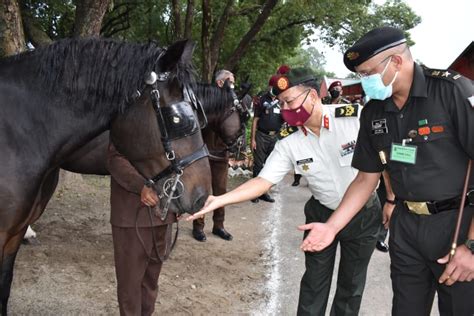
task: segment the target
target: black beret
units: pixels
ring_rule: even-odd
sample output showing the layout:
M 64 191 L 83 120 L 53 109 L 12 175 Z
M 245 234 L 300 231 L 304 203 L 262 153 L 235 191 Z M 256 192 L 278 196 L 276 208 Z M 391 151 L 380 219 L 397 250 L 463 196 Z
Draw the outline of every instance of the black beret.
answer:
M 285 74 L 279 76 L 272 90 L 272 94 L 277 95 L 290 88 L 298 85 L 314 81 L 316 81 L 316 78 L 312 70 L 308 68 L 299 68 L 292 68 Z
M 406 39 L 402 30 L 392 27 L 379 27 L 381 28 L 376 28 L 368 32 L 352 45 L 344 54 L 344 64 L 350 71 L 355 72 L 355 67 L 361 64 L 376 55 L 386 50 L 406 42 Z

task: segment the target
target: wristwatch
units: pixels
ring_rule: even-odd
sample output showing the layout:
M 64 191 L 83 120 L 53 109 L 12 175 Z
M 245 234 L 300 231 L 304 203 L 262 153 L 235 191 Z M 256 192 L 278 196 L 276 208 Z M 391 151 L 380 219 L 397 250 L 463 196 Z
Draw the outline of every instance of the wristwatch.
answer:
M 474 239 L 468 239 L 467 241 L 466 239 L 465 246 L 469 249 L 470 249 L 473 254 L 474 254 Z

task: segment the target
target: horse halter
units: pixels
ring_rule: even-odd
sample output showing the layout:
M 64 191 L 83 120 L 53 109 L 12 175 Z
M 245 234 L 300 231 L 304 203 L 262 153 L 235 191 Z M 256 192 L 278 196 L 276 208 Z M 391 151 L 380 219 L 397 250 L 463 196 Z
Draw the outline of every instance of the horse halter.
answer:
M 150 95 L 154 108 L 163 146 L 165 151 L 166 158 L 170 163 L 170 165 L 153 177 L 145 181 L 145 185 L 149 187 L 154 187 L 161 179 L 168 178 L 163 182 L 162 191 L 159 195 L 160 203 L 165 197 L 167 198 L 160 215 L 161 220 L 165 220 L 172 200 L 177 199 L 184 193 L 184 185 L 180 178 L 183 174 L 185 168 L 197 161 L 208 156 L 209 152 L 205 143 L 201 148 L 184 158 L 178 159 L 172 147 L 171 141 L 195 134 L 207 124 L 207 119 L 201 104 L 199 103 L 192 90 L 186 85 L 183 86 L 183 91 L 184 101 L 168 104 L 168 107 L 161 107 L 160 102 L 160 94 L 158 88 L 157 81 L 165 82 L 170 77 L 168 72 L 158 74 L 151 72 L 150 76 L 145 80 L 146 84 L 151 85 L 152 89 Z M 196 119 L 193 109 L 203 117 L 198 123 Z
M 239 113 L 239 118 L 244 130 L 246 123 L 250 117 L 250 113 L 248 109 L 242 102 L 238 97 L 234 90 L 235 89 L 230 89 L 233 101 L 233 104 L 229 111 L 224 115 L 223 122 L 224 122 L 235 112 Z M 227 150 L 229 150 L 237 145 L 239 152 L 244 142 L 245 132 L 241 136 L 236 139 L 231 145 L 227 144 Z

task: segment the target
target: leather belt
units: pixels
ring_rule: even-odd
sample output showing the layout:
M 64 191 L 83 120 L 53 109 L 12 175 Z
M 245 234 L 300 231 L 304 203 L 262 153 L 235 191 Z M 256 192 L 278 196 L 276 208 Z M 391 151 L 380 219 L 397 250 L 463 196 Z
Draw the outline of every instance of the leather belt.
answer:
M 260 132 L 267 135 L 272 136 L 276 135 L 279 132 L 277 131 L 267 131 L 260 129 L 256 129 Z
M 441 201 L 414 202 L 410 201 L 403 201 L 404 205 L 413 213 L 420 215 L 430 215 L 439 213 L 445 211 L 449 210 L 458 209 L 461 203 L 462 198 L 463 197 L 459 196 L 457 197 Z M 466 197 L 466 201 L 465 206 L 474 206 L 474 189 L 467 192 Z

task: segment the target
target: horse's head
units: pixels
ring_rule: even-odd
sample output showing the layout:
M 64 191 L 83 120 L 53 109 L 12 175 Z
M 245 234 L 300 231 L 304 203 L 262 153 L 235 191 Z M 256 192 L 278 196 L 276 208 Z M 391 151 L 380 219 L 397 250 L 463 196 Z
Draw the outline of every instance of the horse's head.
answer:
M 179 214 L 186 212 L 193 213 L 202 207 L 208 195 L 211 181 L 209 164 L 207 157 L 208 153 L 201 136 L 200 129 L 206 120 L 205 115 L 192 92 L 193 78 L 186 65 L 190 62 L 193 46 L 187 40 L 175 44 L 168 48 L 160 57 L 154 72 L 148 73 L 144 79 L 147 85 L 134 100 L 134 104 L 128 107 L 124 113 L 119 115 L 112 124 L 111 133 L 112 140 L 117 149 L 130 160 L 137 169 L 148 181 L 148 185 L 153 186 L 160 197 L 160 207 L 163 211 L 169 209 Z
M 202 103 L 209 122 L 209 126 L 222 140 L 226 145 L 229 151 L 234 152 L 244 144 L 245 130 L 246 124 L 250 116 L 246 103 L 239 100 L 233 89 L 226 85 L 221 88 L 211 85 L 199 84 L 197 88 L 197 95 Z

